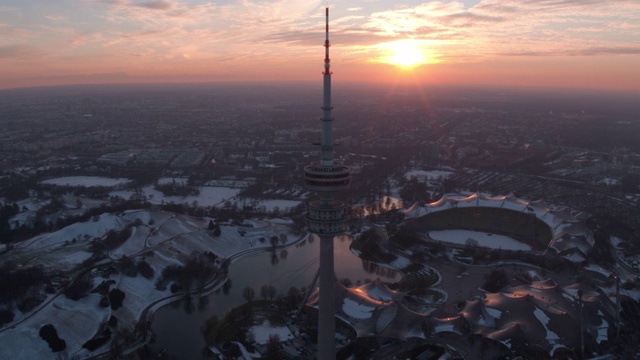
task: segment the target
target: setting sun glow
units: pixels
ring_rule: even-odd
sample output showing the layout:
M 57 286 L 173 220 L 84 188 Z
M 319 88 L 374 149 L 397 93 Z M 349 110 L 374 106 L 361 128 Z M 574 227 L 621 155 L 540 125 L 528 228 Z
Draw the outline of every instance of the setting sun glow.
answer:
M 411 67 L 422 64 L 427 62 L 418 42 L 409 40 L 403 40 L 390 43 L 387 46 L 391 54 L 388 59 L 387 62 L 394 65 L 405 67 Z

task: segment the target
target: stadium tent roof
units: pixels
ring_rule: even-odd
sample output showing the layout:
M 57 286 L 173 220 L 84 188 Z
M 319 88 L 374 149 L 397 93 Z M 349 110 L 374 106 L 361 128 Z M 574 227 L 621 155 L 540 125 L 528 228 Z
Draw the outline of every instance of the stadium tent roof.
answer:
M 495 208 L 500 208 L 534 215 L 550 227 L 552 235 L 547 249 L 552 249 L 571 261 L 578 262 L 585 261 L 582 257 L 572 255 L 571 249 L 576 249 L 585 255 L 594 243 L 593 235 L 584 223 L 582 213 L 574 213 L 565 207 L 553 208 L 543 200 L 529 201 L 518 198 L 513 194 L 502 196 L 493 196 L 479 192 L 467 195 L 446 194 L 436 201 L 432 203 L 421 205 L 416 203 L 404 211 L 405 218 L 418 218 L 436 212 L 454 208 L 480 207 Z

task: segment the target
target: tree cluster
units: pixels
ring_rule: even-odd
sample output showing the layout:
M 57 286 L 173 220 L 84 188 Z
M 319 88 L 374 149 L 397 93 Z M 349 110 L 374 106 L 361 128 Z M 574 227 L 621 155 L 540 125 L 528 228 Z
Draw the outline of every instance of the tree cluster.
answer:
M 219 237 L 221 234 L 221 230 L 219 222 L 217 220 L 214 224 L 213 220 L 210 220 L 208 224 L 208 230 L 210 230 L 212 235 L 216 237 Z
M 272 300 L 274 299 L 277 292 L 276 288 L 272 285 L 262 285 L 260 289 L 260 293 L 263 299 L 266 300 Z
M 162 184 L 156 183 L 155 185 L 155 189 L 161 192 L 166 196 L 178 196 L 182 197 L 191 196 L 195 196 L 199 195 L 200 191 L 198 188 L 184 184 L 178 183 L 174 180 L 170 183 L 166 183 Z
M 48 324 L 41 327 L 39 333 L 40 337 L 47 342 L 49 346 L 53 352 L 58 352 L 63 351 L 66 347 L 66 341 L 59 338 L 57 331 L 52 324 Z
M 380 243 L 381 238 L 380 237 L 375 229 L 369 229 L 362 233 L 352 242 L 352 247 L 360 252 L 360 257 L 370 261 L 377 261 L 385 263 L 388 263 L 395 260 L 396 256 L 386 251 Z
M 4 243 L 9 243 L 13 236 L 9 222 L 12 217 L 20 212 L 19 206 L 15 203 L 11 204 L 0 204 L 0 240 Z
M 122 291 L 118 289 L 112 289 L 109 293 L 108 297 L 110 305 L 112 310 L 116 310 L 122 307 L 124 298 L 125 298 L 126 294 Z
M 161 277 L 156 281 L 156 289 L 161 291 L 165 289 L 167 285 L 171 284 L 171 291 L 174 292 L 184 291 L 188 292 L 194 284 L 199 288 L 203 288 L 208 279 L 214 274 L 216 269 L 215 262 L 217 256 L 212 253 L 208 252 L 203 254 L 198 253 L 193 255 L 184 266 L 176 265 L 170 265 L 163 269 Z
M 120 246 L 126 241 L 130 238 L 132 231 L 132 226 L 128 226 L 121 230 L 111 230 L 107 233 L 103 239 L 94 239 L 91 244 L 90 249 L 94 256 L 100 257 L 109 251 L 113 250 Z
M 12 173 L 0 177 L 0 197 L 4 198 L 10 201 L 16 201 L 30 197 L 29 196 L 29 191 L 33 189 L 37 183 L 37 179 L 26 179 L 22 176 L 12 172 Z
M 44 272 L 43 268 L 39 266 L 33 267 L 12 269 L 7 265 L 0 267 L 0 304 L 4 304 L 9 309 L 4 312 L 4 316 L 0 316 L 0 323 L 3 323 L 3 319 L 10 321 L 14 318 L 10 310 L 14 302 L 22 313 L 30 311 L 43 301 L 44 297 L 41 292 L 41 288 L 50 280 L 50 276 Z
M 496 293 L 509 284 L 509 280 L 507 275 L 504 269 L 493 269 L 487 276 L 483 285 L 483 289 L 491 293 Z
M 89 273 L 86 273 L 81 275 L 77 278 L 69 285 L 67 287 L 64 292 L 65 296 L 70 299 L 76 301 L 84 298 L 93 287 L 93 280 Z
M 250 303 L 255 297 L 255 290 L 251 287 L 248 286 L 244 288 L 242 294 L 246 301 Z
M 400 191 L 399 196 L 405 201 L 411 203 L 418 201 L 426 203 L 431 202 L 432 200 L 429 194 L 428 187 L 425 182 L 418 181 L 416 177 L 412 177 L 409 181 L 406 182 Z

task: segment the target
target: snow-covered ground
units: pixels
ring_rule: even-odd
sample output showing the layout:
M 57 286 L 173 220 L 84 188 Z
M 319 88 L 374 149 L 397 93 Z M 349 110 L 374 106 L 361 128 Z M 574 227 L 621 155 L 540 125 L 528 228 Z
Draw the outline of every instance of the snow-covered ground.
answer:
M 48 179 L 41 182 L 43 184 L 55 185 L 64 186 L 72 186 L 93 187 L 97 186 L 108 187 L 113 187 L 126 184 L 132 181 L 130 179 L 122 178 L 111 178 L 95 176 L 72 176 L 68 177 L 63 177 Z
M 601 185 L 614 186 L 619 184 L 620 182 L 620 180 L 616 178 L 606 177 L 597 182 L 599 183 L 597 184 Z
M 34 220 L 36 211 L 50 202 L 48 201 L 40 200 L 29 198 L 16 202 L 21 211 L 18 213 L 9 220 L 9 224 L 13 227 L 19 226 L 21 224 L 28 224 Z
M 175 183 L 175 184 L 183 186 L 187 184 L 188 180 L 188 178 L 173 178 L 170 177 L 166 178 L 158 178 L 157 183 L 162 185 Z
M 277 335 L 281 341 L 292 340 L 294 337 L 288 327 L 284 326 L 274 326 L 270 324 L 269 320 L 264 320 L 261 324 L 255 325 L 250 328 L 248 332 L 252 334 L 253 338 L 257 344 L 263 345 L 268 343 L 270 335 Z
M 17 244 L 10 255 L 14 261 L 25 266 L 42 266 L 48 269 L 56 269 L 64 271 L 68 271 L 90 257 L 89 246 L 92 240 L 103 237 L 111 230 L 121 230 L 128 221 L 111 214 L 103 214 L 85 222 L 75 223 L 54 232 L 41 234 Z
M 254 221 L 252 230 L 240 235 L 238 226 L 222 226 L 220 237 L 212 237 L 207 230 L 208 220 L 156 210 L 131 210 L 120 214 L 103 214 L 83 223 L 76 223 L 52 233 L 42 234 L 21 244 L 8 255 L 19 266 L 41 265 L 50 270 L 70 270 L 90 256 L 90 239 L 103 236 L 109 230 L 132 226 L 131 236 L 123 245 L 111 251 L 103 262 L 117 261 L 124 255 L 148 262 L 154 270 L 154 278 L 148 279 L 141 276 L 131 277 L 120 274 L 104 275 L 100 272 L 93 272 L 93 285 L 97 287 L 102 281 L 111 280 L 115 281 L 111 288 L 117 288 L 125 292 L 124 307 L 114 310 L 98 306 L 101 295 L 93 293 L 78 301 L 69 300 L 63 295 L 51 295 L 33 312 L 24 314 L 14 309 L 15 319 L 0 330 L 0 358 L 15 359 L 43 359 L 55 357 L 44 340 L 39 337 L 39 330 L 44 325 L 53 323 L 61 339 L 66 341 L 67 347 L 62 356 L 77 355 L 81 358 L 107 350 L 108 344 L 91 353 L 81 348 L 83 344 L 94 336 L 112 315 L 118 317 L 118 327 L 133 328 L 147 305 L 170 296 L 169 290 L 156 291 L 155 284 L 165 266 L 174 264 L 183 265 L 192 253 L 210 251 L 222 258 L 228 258 L 247 250 L 272 246 L 267 242 L 261 243 L 258 239 L 285 234 L 291 243 L 298 238 L 291 229 L 289 219 L 278 219 L 273 223 L 266 220 Z M 153 256 L 139 254 L 143 251 L 153 251 Z M 283 334 L 280 339 L 286 339 L 287 335 Z
M 445 242 L 464 245 L 470 239 L 476 240 L 479 246 L 496 249 L 511 250 L 531 250 L 530 246 L 507 236 L 467 230 L 439 230 L 437 231 L 430 231 L 428 234 L 430 238 Z
M 237 200 L 237 206 L 241 208 L 245 206 L 252 206 L 257 208 L 263 211 L 270 212 L 278 211 L 281 212 L 287 212 L 294 208 L 302 203 L 301 201 L 297 200 L 273 199 L 265 199 L 263 200 L 242 198 L 242 199 Z
M 97 294 L 90 294 L 81 301 L 76 302 L 60 296 L 30 319 L 12 329 L 0 333 L 0 352 L 2 359 L 51 359 L 56 358 L 56 354 L 51 351 L 48 345 L 39 335 L 40 328 L 47 324 L 53 324 L 60 338 L 66 342 L 67 349 L 61 353 L 70 356 L 78 351 L 81 358 L 87 357 L 82 355 L 82 344 L 97 332 L 99 324 L 108 320 L 110 315 L 110 309 L 97 306 L 101 296 Z
M 21 249 L 32 250 L 42 249 L 60 244 L 75 239 L 82 241 L 82 239 L 100 237 L 104 235 L 110 230 L 119 230 L 123 227 L 124 223 L 121 218 L 112 214 L 103 214 L 85 222 L 80 222 L 72 224 L 55 232 L 41 234 L 19 244 Z
M 187 204 L 191 205 L 195 202 L 200 206 L 214 206 L 223 204 L 225 201 L 235 197 L 241 190 L 240 188 L 217 187 L 200 187 L 200 195 L 182 197 L 180 196 L 165 196 L 162 192 L 155 190 L 153 186 L 147 186 L 142 188 L 142 192 L 150 203 L 158 205 L 164 203 Z M 111 191 L 110 195 L 115 196 L 119 196 L 125 199 L 129 199 L 136 191 L 130 190 Z

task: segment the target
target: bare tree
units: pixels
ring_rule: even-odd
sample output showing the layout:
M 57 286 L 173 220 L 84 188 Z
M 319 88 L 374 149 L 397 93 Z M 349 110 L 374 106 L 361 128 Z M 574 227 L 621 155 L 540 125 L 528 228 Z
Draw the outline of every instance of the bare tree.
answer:
M 280 339 L 278 334 L 270 334 L 269 336 L 269 340 L 267 346 L 266 358 L 269 359 L 279 359 Z
M 278 240 L 279 240 L 278 236 L 273 235 L 269 240 L 272 246 L 273 250 L 275 250 L 277 246 Z
M 244 288 L 242 293 L 243 295 L 243 296 L 247 302 L 251 302 L 255 297 L 255 292 L 253 288 L 248 286 Z
M 274 286 L 270 285 L 262 285 L 260 291 L 260 293 L 264 300 L 268 300 L 266 299 L 273 300 L 275 297 L 276 293 L 276 289 Z

